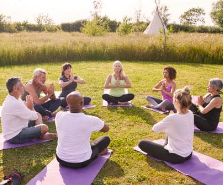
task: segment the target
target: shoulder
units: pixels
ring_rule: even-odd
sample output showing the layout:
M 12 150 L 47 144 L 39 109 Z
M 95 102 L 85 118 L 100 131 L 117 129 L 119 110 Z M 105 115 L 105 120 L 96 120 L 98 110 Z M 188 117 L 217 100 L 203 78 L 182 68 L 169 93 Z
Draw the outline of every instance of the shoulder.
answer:
M 63 76 L 62 76 L 58 79 L 64 81 L 67 79 Z

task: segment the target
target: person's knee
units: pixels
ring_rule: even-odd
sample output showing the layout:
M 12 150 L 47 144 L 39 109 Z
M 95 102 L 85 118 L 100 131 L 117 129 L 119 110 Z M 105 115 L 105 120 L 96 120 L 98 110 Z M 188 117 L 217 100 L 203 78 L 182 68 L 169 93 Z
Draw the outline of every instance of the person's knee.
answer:
M 133 99 L 134 99 L 135 95 L 134 94 L 130 94 L 130 98 Z
M 109 145 L 111 141 L 109 137 L 110 136 L 104 136 L 104 141 L 105 141 L 107 145 Z
M 42 105 L 40 104 L 34 104 L 34 108 L 37 112 L 38 111 L 42 109 Z
M 144 147 L 146 142 L 148 141 L 145 140 L 141 140 L 141 142 L 140 140 L 138 144 L 139 148 L 143 148 Z
M 45 133 L 49 131 L 47 130 L 49 130 L 47 125 L 43 124 L 41 126 L 41 134 L 45 134 Z
M 102 97 L 104 99 L 108 98 L 110 96 L 107 94 L 103 94 Z

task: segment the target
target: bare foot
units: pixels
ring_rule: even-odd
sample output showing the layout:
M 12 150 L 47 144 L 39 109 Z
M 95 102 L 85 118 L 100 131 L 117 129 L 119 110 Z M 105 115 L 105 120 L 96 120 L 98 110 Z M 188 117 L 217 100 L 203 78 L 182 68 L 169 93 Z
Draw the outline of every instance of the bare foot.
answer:
M 115 105 L 115 103 L 111 102 L 110 101 L 109 105 Z
M 57 133 L 47 133 L 41 137 L 41 139 L 46 140 L 53 139 L 57 138 Z
M 42 116 L 42 118 L 43 122 L 49 119 L 49 116 L 45 115 L 46 116 Z
M 100 154 L 100 155 L 104 155 L 108 152 L 108 148 L 105 148 Z
M 154 106 L 150 104 L 151 105 L 146 105 L 147 108 L 154 108 Z
M 130 103 L 126 102 L 118 102 L 118 104 L 122 105 L 126 105 Z

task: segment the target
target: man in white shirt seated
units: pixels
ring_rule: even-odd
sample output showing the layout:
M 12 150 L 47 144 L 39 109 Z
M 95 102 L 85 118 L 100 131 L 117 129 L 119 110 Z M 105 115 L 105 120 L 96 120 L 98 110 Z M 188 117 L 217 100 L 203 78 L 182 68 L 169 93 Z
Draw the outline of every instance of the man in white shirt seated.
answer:
M 86 166 L 90 163 L 95 159 L 96 159 L 98 155 L 107 153 L 107 148 L 110 142 L 110 138 L 107 136 L 102 136 L 98 138 L 90 143 L 90 140 L 92 132 L 106 132 L 109 130 L 109 126 L 100 119 L 94 116 L 86 115 L 82 113 L 82 109 L 84 105 L 84 101 L 82 96 L 79 92 L 75 91 L 67 95 L 66 100 L 68 104 L 70 111 L 65 112 L 61 111 L 57 113 L 55 120 L 56 127 L 58 136 L 58 142 L 56 152 L 56 156 L 59 163 L 64 166 L 71 168 L 81 168 Z
M 23 102 L 20 98 L 24 91 L 24 87 L 22 83 L 20 78 L 11 78 L 7 80 L 6 85 L 9 93 L 4 101 L 1 114 L 1 122 L 3 135 L 4 139 L 11 143 L 15 144 L 28 142 L 32 140 L 37 138 L 44 139 L 53 139 L 57 137 L 57 134 L 53 133 L 48 133 L 48 126 L 42 123 L 42 119 L 41 115 L 34 110 L 33 105 L 33 98 L 29 95 L 26 96 L 26 102 Z

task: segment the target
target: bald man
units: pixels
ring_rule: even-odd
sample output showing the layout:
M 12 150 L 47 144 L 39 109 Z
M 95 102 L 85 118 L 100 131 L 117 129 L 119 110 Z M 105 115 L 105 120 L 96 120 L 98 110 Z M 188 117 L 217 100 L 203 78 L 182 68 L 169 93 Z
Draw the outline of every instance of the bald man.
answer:
M 90 140 L 92 132 L 105 132 L 109 131 L 109 126 L 100 119 L 94 116 L 86 115 L 82 112 L 84 101 L 82 96 L 79 92 L 75 91 L 67 95 L 66 99 L 69 107 L 70 111 L 66 112 L 61 111 L 57 113 L 55 120 L 56 128 L 58 135 L 58 142 L 56 152 L 56 157 L 59 163 L 64 166 L 71 168 L 81 168 L 86 166 L 90 163 L 95 159 L 96 159 L 99 154 L 104 154 L 107 152 L 107 148 L 110 142 L 110 138 L 107 136 L 102 136 L 90 143 Z

